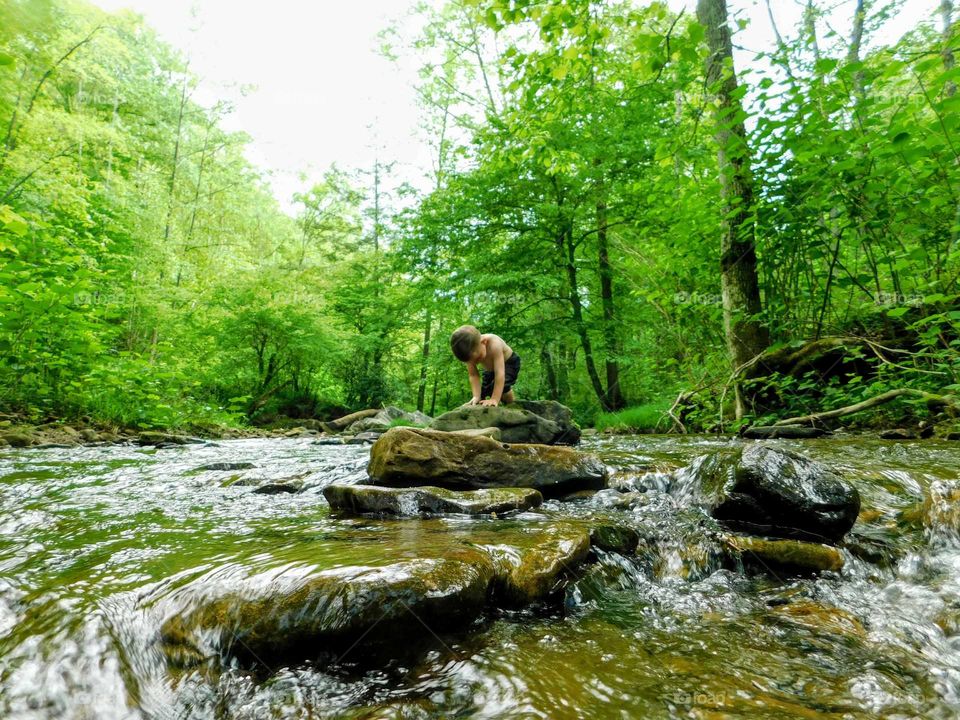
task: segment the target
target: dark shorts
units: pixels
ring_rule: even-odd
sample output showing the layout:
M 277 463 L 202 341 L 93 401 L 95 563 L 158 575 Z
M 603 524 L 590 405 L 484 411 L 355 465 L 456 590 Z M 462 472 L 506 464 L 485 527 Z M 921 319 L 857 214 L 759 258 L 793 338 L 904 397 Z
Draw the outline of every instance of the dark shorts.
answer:
M 512 387 L 515 383 L 520 369 L 520 356 L 515 352 L 504 362 L 504 384 L 502 392 L 503 395 L 510 391 Z M 495 380 L 495 371 L 484 370 L 482 379 L 481 398 L 482 399 L 492 396 Z

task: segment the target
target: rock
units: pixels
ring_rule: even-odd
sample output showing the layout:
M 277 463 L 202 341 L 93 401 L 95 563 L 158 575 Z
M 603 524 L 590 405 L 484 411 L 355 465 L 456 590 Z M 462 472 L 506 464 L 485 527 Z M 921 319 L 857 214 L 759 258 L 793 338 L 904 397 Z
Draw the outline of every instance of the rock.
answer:
M 903 428 L 886 429 L 879 433 L 879 438 L 887 440 L 914 440 L 918 438 L 917 434 L 910 430 Z
M 750 531 L 758 530 L 764 535 L 831 542 L 838 542 L 853 525 L 861 508 L 858 490 L 828 468 L 799 454 L 772 448 L 762 444 L 750 444 L 732 453 L 720 452 L 708 458 L 695 470 L 699 484 L 699 500 L 715 518 L 733 527 Z
M 561 428 L 562 436 L 553 440 L 553 444 L 562 444 L 575 445 L 580 441 L 582 432 L 578 425 L 574 422 L 572 412 L 570 408 L 556 401 L 544 400 L 518 400 L 509 407 L 519 407 L 555 423 Z
M 531 523 L 520 527 L 508 522 L 475 522 L 468 529 L 461 523 L 426 519 L 394 523 L 368 540 L 321 540 L 310 555 L 319 563 L 337 563 L 347 552 L 356 564 L 318 568 L 312 565 L 286 564 L 247 579 L 239 580 L 235 567 L 222 568 L 180 589 L 180 599 L 161 625 L 161 648 L 172 666 L 195 666 L 211 658 L 229 656 L 276 665 L 305 657 L 314 661 L 353 652 L 349 659 L 360 663 L 380 651 L 397 656 L 426 634 L 472 625 L 483 611 L 492 605 L 515 607 L 554 599 L 561 594 L 589 554 L 590 540 L 587 529 L 566 523 Z M 419 553 L 418 559 L 408 559 L 411 552 Z
M 344 444 L 344 440 L 341 438 L 333 436 L 322 436 L 311 443 L 313 445 L 340 445 Z
M 368 444 L 376 442 L 383 434 L 383 431 L 366 431 L 368 432 L 363 432 L 343 441 L 347 444 Z
M 602 525 L 591 528 L 590 533 L 591 546 L 603 550 L 624 554 L 631 554 L 636 551 L 640 540 L 638 532 L 632 528 L 618 525 Z
M 335 485 L 324 487 L 323 494 L 332 508 L 357 513 L 385 513 L 395 515 L 415 515 L 419 513 L 453 513 L 474 515 L 501 514 L 517 510 L 526 510 L 540 505 L 543 501 L 541 493 L 534 489 L 504 488 L 458 491 L 434 487 L 420 487 L 401 489 L 367 485 Z
M 960 440 L 960 431 L 951 431 L 946 434 L 945 439 L 949 441 L 956 441 Z
M 302 482 L 298 483 L 294 482 L 272 482 L 260 486 L 253 490 L 253 494 L 259 494 L 272 495 L 286 493 L 293 494 L 301 491 L 303 486 Z
M 389 406 L 378 411 L 375 415 L 359 419 L 344 429 L 344 432 L 358 433 L 370 430 L 377 430 L 384 431 L 389 428 L 393 421 L 403 418 L 406 413 L 401 409 L 393 406 Z
M 151 445 L 160 446 L 183 445 L 200 443 L 204 442 L 203 440 L 182 435 L 155 431 L 142 431 L 137 438 L 137 443 L 142 446 L 147 446 Z
M 772 439 L 776 438 L 795 439 L 817 438 L 827 433 L 825 429 L 805 426 L 791 425 L 786 426 L 752 426 L 747 428 L 742 432 L 742 436 L 749 439 Z
M 417 559 L 379 567 L 358 566 L 328 569 L 303 579 L 272 577 L 234 594 L 208 602 L 194 611 L 168 619 L 161 627 L 161 640 L 169 658 L 176 664 L 192 664 L 210 653 L 239 656 L 248 659 L 268 662 L 289 655 L 308 655 L 349 650 L 357 643 L 390 644 L 424 633 L 424 620 L 433 632 L 472 621 L 485 605 L 493 573 L 493 564 L 486 554 L 463 547 L 444 558 Z
M 826 606 L 807 599 L 799 599 L 794 601 L 778 604 L 770 611 L 773 616 L 788 623 L 809 628 L 825 636 L 840 637 L 844 636 L 859 641 L 865 641 L 867 637 L 867 632 L 860 620 L 855 616 L 839 608 Z
M 544 402 L 539 404 L 528 401 L 528 404 L 547 412 L 556 420 L 536 414 L 516 403 L 498 406 L 464 406 L 438 416 L 430 425 L 431 429 L 447 431 L 493 427 L 500 427 L 503 441 L 508 443 L 575 444 L 580 440 L 580 430 L 570 419 L 569 410 L 558 403 Z
M 592 504 L 605 508 L 623 510 L 630 510 L 638 506 L 648 504 L 649 498 L 644 492 L 621 492 L 611 488 L 609 489 L 598 491 L 592 498 Z
M 25 448 L 34 445 L 37 441 L 37 437 L 30 433 L 22 431 L 13 431 L 4 433 L 1 437 L 9 446 L 19 448 Z
M 843 556 L 837 548 L 827 545 L 794 540 L 770 539 L 746 536 L 729 536 L 724 538 L 724 545 L 746 564 L 760 567 L 768 571 L 780 571 L 792 573 L 805 573 L 825 571 L 839 571 L 844 565 Z
M 248 462 L 217 462 L 200 466 L 194 469 L 193 472 L 212 471 L 229 471 L 253 469 L 255 468 L 255 464 Z
M 594 436 L 598 434 L 596 428 L 587 428 L 582 430 L 581 435 L 583 437 Z
M 378 408 L 372 408 L 352 413 L 333 420 L 321 423 L 321 429 L 327 432 L 333 433 L 337 433 L 342 431 L 358 420 L 376 415 L 381 410 Z
M 478 428 L 450 431 L 453 433 L 473 437 L 489 437 L 499 442 L 502 442 L 502 433 L 500 429 L 496 427 L 490 427 L 488 428 Z
M 98 440 L 98 432 L 90 428 L 85 428 L 80 431 L 80 435 L 85 442 L 94 442 Z
M 495 599 L 502 604 L 520 606 L 544 600 L 560 590 L 587 556 L 590 548 L 590 536 L 587 529 L 566 525 L 528 529 L 532 541 L 529 546 L 503 545 L 479 546 L 489 554 L 493 561 L 494 570 L 493 591 Z
M 308 432 L 306 428 L 301 426 L 287 430 L 283 434 L 284 437 L 292 438 L 293 437 L 299 437 L 304 435 Z
M 454 489 L 476 489 L 498 487 L 536 488 L 550 498 L 582 489 L 602 489 L 608 476 L 605 466 L 598 460 L 567 447 L 500 443 L 488 437 L 475 437 L 454 433 L 398 427 L 388 431 L 373 445 L 368 471 L 373 484 L 394 487 L 433 485 Z
M 408 426 L 427 426 L 432 422 L 432 418 L 418 411 L 411 413 L 393 406 L 388 406 L 373 416 L 361 419 L 350 425 L 345 432 L 362 432 L 372 430 L 384 431 L 399 421 Z

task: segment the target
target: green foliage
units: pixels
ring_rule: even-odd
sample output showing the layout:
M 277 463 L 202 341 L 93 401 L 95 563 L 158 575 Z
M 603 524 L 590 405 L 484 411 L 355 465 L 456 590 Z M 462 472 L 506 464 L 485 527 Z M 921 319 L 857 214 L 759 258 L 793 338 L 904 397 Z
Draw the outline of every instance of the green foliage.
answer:
M 421 9 L 423 26 L 417 38 L 391 37 L 392 52 L 413 54 L 420 63 L 423 122 L 434 157 L 433 189 L 419 198 L 396 186 L 389 161 L 359 174 L 334 168 L 295 197 L 296 217 L 283 213 L 244 154 L 247 137 L 223 129 L 228 106 L 202 107 L 190 99 L 198 83 L 184 60 L 131 13 L 109 14 L 75 0 L 0 0 L 0 374 L 0 410 L 40 418 L 70 415 L 141 427 L 244 422 L 393 404 L 437 414 L 469 398 L 468 374 L 449 352 L 449 333 L 464 322 L 502 336 L 524 359 L 516 395 L 560 400 L 600 427 L 656 428 L 671 400 L 630 407 L 638 398 L 670 398 L 694 388 L 699 405 L 684 412 L 687 429 L 718 428 L 731 403 L 719 271 L 723 205 L 704 72 L 705 28 L 662 3 L 579 0 L 551 3 L 474 0 Z M 815 17 L 742 78 L 739 90 L 749 134 L 738 158 L 748 162 L 758 189 L 746 216 L 755 221 L 763 314 L 775 344 L 835 334 L 870 339 L 881 354 L 861 376 L 831 378 L 769 376 L 752 391 L 775 400 L 756 421 L 848 404 L 897 386 L 949 393 L 959 385 L 960 180 L 958 72 L 943 49 L 955 46 L 955 32 L 916 28 L 897 43 L 855 56 L 835 35 L 809 36 L 825 23 Z M 868 31 L 894 19 L 879 5 L 865 23 Z M 884 410 L 921 416 L 927 409 L 910 402 Z
M 595 429 L 600 430 L 610 429 L 619 432 L 665 432 L 671 428 L 672 422 L 667 414 L 672 404 L 671 400 L 662 400 L 628 408 L 615 413 L 602 413 L 597 416 L 594 422 Z

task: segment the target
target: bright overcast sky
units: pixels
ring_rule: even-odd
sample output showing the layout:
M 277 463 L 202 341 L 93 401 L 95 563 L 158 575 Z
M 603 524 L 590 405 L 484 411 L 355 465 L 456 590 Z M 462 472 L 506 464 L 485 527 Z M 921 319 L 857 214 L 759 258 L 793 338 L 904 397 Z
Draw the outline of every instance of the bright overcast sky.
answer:
M 414 98 L 415 60 L 401 58 L 399 65 L 379 56 L 377 33 L 393 21 L 404 18 L 415 0 L 273 0 L 268 3 L 245 0 L 93 0 L 108 11 L 128 7 L 142 14 L 166 41 L 185 52 L 203 83 L 198 99 L 206 104 L 223 97 L 234 101 L 235 111 L 225 124 L 232 129 L 243 130 L 253 137 L 250 159 L 270 174 L 276 196 L 288 208 L 292 193 L 305 188 L 334 161 L 345 170 L 371 166 L 378 151 L 382 160 L 397 161 L 396 175 L 423 187 L 422 177 L 430 166 L 429 151 L 418 139 L 418 113 Z M 747 30 L 738 34 L 734 42 L 751 50 L 767 49 L 773 41 L 763 0 L 728 0 L 732 12 L 751 21 Z M 901 17 L 888 29 L 891 35 L 911 28 L 921 19 L 932 19 L 940 0 L 906 0 Z M 782 35 L 791 36 L 798 23 L 801 5 L 795 0 L 771 0 Z M 837 12 L 838 30 L 847 34 L 853 2 L 846 1 Z M 672 6 L 693 9 L 696 0 L 670 0 Z M 749 63 L 749 55 L 740 54 L 738 67 Z M 241 94 L 241 86 L 253 86 L 253 91 Z

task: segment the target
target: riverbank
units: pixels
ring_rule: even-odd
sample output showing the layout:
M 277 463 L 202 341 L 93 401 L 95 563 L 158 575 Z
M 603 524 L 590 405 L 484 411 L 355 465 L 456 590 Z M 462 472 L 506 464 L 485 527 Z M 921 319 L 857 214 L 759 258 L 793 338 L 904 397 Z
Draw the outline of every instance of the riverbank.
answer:
M 95 445 L 130 444 L 148 446 L 165 446 L 194 444 L 223 439 L 281 438 L 313 438 L 317 440 L 346 440 L 345 436 L 325 432 L 322 421 L 314 419 L 295 420 L 290 418 L 278 426 L 262 427 L 197 426 L 186 429 L 155 429 L 143 430 L 94 424 L 55 422 L 34 424 L 0 419 L 0 448 L 64 448 Z M 911 425 L 840 429 L 827 435 L 837 438 L 877 438 L 890 441 L 930 440 L 960 441 L 960 433 L 952 422 L 934 426 L 917 426 Z M 675 433 L 661 433 L 625 428 L 607 428 L 602 431 L 587 427 L 583 432 L 585 436 L 597 435 L 605 437 L 632 437 L 650 435 L 682 435 Z M 713 433 L 714 437 L 735 437 L 738 433 Z

